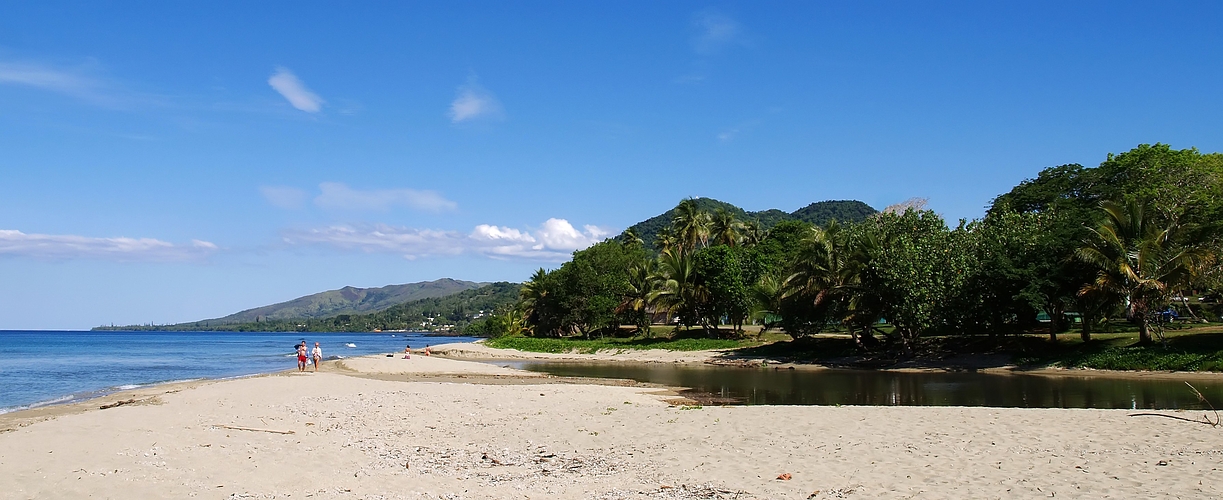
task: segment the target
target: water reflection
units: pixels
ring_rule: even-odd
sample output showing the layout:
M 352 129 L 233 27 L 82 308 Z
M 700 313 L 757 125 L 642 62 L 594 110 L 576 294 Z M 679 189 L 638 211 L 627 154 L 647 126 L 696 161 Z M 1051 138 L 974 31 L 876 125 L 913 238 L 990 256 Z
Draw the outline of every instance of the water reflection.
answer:
M 1166 379 L 1048 376 L 1027 374 L 947 373 L 925 373 L 837 369 L 821 370 L 696 366 L 663 364 L 542 362 L 497 362 L 498 365 L 562 376 L 629 379 L 691 389 L 704 395 L 722 399 L 732 403 L 758 405 L 798 405 L 971 406 L 1038 408 L 1207 409 L 1183 381 Z M 1223 404 L 1223 379 L 1209 376 L 1190 381 L 1210 401 Z

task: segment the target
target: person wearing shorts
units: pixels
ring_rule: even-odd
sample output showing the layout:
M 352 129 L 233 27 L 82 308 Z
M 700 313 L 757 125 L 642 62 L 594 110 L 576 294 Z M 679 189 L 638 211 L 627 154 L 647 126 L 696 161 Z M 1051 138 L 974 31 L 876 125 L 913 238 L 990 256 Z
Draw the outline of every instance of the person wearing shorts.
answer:
M 297 346 L 297 352 L 298 366 L 299 372 L 304 372 L 306 366 L 307 360 L 307 356 L 306 345 L 304 341 Z
M 312 351 L 312 356 L 314 368 L 314 372 L 317 372 L 320 363 L 322 359 L 322 351 L 320 346 L 318 342 L 316 342 Z

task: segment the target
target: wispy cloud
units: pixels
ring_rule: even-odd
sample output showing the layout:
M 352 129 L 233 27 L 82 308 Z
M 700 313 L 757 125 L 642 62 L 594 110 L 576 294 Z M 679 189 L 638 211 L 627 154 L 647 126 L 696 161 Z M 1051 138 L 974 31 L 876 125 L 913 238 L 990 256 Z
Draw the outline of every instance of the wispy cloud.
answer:
M 107 106 L 116 106 L 121 102 L 113 85 L 93 75 L 92 65 L 67 68 L 32 62 L 0 62 L 0 84 L 27 87 L 66 95 L 98 105 Z
M 730 142 L 737 138 L 739 134 L 750 130 L 760 125 L 761 121 L 757 119 L 753 119 L 723 130 L 716 135 L 717 139 L 721 142 Z
M 279 208 L 291 210 L 303 208 L 308 195 L 305 191 L 297 188 L 284 186 L 263 186 L 258 189 L 262 196 L 272 205 Z
M 267 80 L 270 86 L 288 100 L 293 107 L 302 111 L 313 113 L 321 111 L 322 104 L 325 102 L 321 97 L 309 90 L 297 76 L 285 67 L 277 67 L 275 73 Z
M 457 204 L 434 191 L 409 189 L 388 189 L 360 190 L 351 188 L 344 183 L 326 182 L 319 185 L 321 193 L 313 200 L 317 206 L 327 209 L 385 211 L 399 206 L 420 210 L 438 212 L 457 209 Z
M 552 218 L 533 231 L 486 224 L 477 225 L 470 233 L 379 225 L 371 227 L 333 226 L 324 228 L 284 232 L 285 242 L 292 244 L 317 244 L 370 253 L 393 253 L 411 259 L 434 256 L 473 254 L 499 259 L 519 259 L 553 261 L 564 261 L 574 251 L 588 247 L 607 237 L 611 232 L 595 226 L 584 226 L 584 231 L 577 230 L 567 220 Z
M 705 55 L 717 53 L 728 46 L 742 42 L 742 31 L 739 23 L 730 17 L 716 10 L 705 10 L 694 15 L 692 22 L 693 34 L 691 41 L 693 49 L 699 54 Z
M 175 244 L 151 238 L 134 238 L 120 237 L 102 238 L 70 235 L 27 234 L 17 230 L 0 230 L 0 256 L 7 255 L 53 260 L 96 259 L 122 261 L 151 261 L 162 262 L 198 260 L 218 251 L 217 245 L 206 241 L 192 240 L 190 244 Z
M 502 106 L 492 93 L 477 83 L 474 77 L 465 84 L 460 86 L 457 91 L 456 97 L 451 103 L 449 113 L 452 123 L 459 123 L 483 119 L 499 119 L 504 118 L 504 112 Z

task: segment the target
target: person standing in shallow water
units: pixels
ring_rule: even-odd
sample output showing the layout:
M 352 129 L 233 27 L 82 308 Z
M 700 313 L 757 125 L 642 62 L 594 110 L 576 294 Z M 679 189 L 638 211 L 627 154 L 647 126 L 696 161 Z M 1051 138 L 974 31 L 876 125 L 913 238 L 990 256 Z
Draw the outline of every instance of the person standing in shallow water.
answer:
M 306 343 L 303 340 L 297 347 L 297 352 L 298 366 L 299 372 L 304 372 L 306 367 L 307 359 Z
M 319 343 L 316 342 L 312 351 L 312 356 L 314 367 L 314 372 L 317 372 L 320 363 L 322 359 L 322 351 Z

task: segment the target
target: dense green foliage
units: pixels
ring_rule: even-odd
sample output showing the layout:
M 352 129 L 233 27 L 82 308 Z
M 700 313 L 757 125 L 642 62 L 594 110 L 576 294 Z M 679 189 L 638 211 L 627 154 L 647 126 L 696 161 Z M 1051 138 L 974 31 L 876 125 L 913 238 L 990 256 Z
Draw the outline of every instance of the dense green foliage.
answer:
M 469 327 L 476 334 L 484 334 L 484 320 L 498 309 L 507 309 L 518 300 L 520 285 L 501 282 L 444 296 L 420 299 L 400 304 L 379 312 L 366 314 L 342 314 L 326 318 L 274 320 L 223 325 L 209 325 L 201 323 L 188 323 L 173 325 L 154 325 L 142 327 L 121 327 L 125 329 L 141 329 L 165 331 L 264 331 L 275 332 L 292 331 L 315 332 L 360 332 L 402 330 L 465 333 Z
M 857 350 L 892 349 L 913 353 L 923 337 L 951 335 L 998 335 L 1045 330 L 1054 341 L 1078 319 L 1083 340 L 1110 321 L 1126 320 L 1135 323 L 1143 343 L 1151 341 L 1148 331 L 1161 332 L 1157 318 L 1174 305 L 1191 318 L 1208 314 L 1202 306 L 1173 298 L 1219 289 L 1220 221 L 1223 207 L 1223 155 L 1177 150 L 1158 144 L 1110 156 L 1097 168 L 1068 165 L 1049 168 L 994 200 L 985 218 L 952 226 L 916 199 L 880 213 L 854 212 L 849 202 L 806 207 L 800 215 L 834 214 L 818 225 L 768 212 L 768 228 L 751 214 L 713 199 L 686 199 L 666 214 L 629 229 L 619 237 L 575 253 L 572 261 L 553 271 L 540 270 L 524 287 L 522 322 L 509 331 L 541 337 L 616 335 L 620 325 L 636 325 L 643 336 L 650 336 L 648 324 L 673 324 L 676 332 L 698 326 L 701 336 L 739 338 L 745 322 L 780 328 L 796 339 L 832 329 L 848 332 Z
M 732 204 L 709 198 L 693 198 L 694 209 L 712 214 L 722 210 L 742 222 L 756 225 L 761 230 L 768 230 L 786 221 L 800 222 L 809 225 L 823 225 L 834 220 L 841 222 L 860 222 L 878 212 L 867 204 L 854 200 L 817 202 L 790 213 L 775 209 L 753 212 L 746 211 Z M 678 212 L 673 209 L 631 226 L 625 233 L 634 234 L 641 239 L 646 249 L 653 251 L 660 250 L 654 243 L 660 232 L 670 227 Z M 620 241 L 626 241 L 621 236 Z

